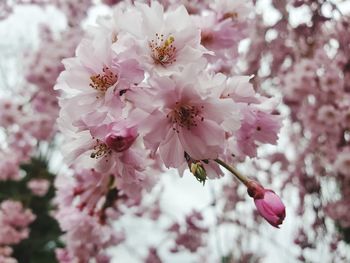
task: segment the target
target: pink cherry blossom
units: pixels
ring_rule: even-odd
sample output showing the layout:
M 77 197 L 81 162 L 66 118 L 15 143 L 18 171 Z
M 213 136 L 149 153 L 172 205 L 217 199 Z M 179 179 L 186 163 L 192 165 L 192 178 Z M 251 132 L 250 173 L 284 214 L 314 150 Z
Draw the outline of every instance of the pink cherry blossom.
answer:
M 22 240 L 28 238 L 30 229 L 29 231 L 28 225 L 35 220 L 35 215 L 28 209 L 24 209 L 21 203 L 16 201 L 8 200 L 4 200 L 0 205 L 0 226 L 1 224 L 0 233 L 0 245 L 9 245 L 18 244 Z
M 146 259 L 145 258 L 145 263 L 162 263 L 162 261 L 159 256 L 156 249 L 154 248 L 150 248 Z
M 50 182 L 48 180 L 44 179 L 32 179 L 27 183 L 27 187 L 31 190 L 34 195 L 41 196 L 45 196 L 48 191 L 50 186 Z
M 136 9 L 133 17 L 135 25 L 129 25 L 125 30 L 135 37 L 136 51 L 139 59 L 146 69 L 162 74 L 169 74 L 180 71 L 189 64 L 198 63 L 203 63 L 202 55 L 207 52 L 205 48 L 200 45 L 200 30 L 194 24 L 185 7 L 181 5 L 175 9 L 164 12 L 163 6 L 156 1 L 152 1 L 150 6 L 145 4 L 135 3 Z
M 343 176 L 348 176 L 350 172 L 350 153 L 349 149 L 344 149 L 343 151 L 339 153 L 334 164 L 335 168 L 336 169 L 338 173 L 345 175 Z
M 257 208 L 260 214 L 272 225 L 276 227 L 278 227 L 283 221 L 285 217 L 285 207 L 278 196 L 272 191 L 270 190 L 266 190 L 266 191 L 263 198 L 262 199 L 258 198 L 254 200 Z
M 277 134 L 281 127 L 280 116 L 267 113 L 253 108 L 255 107 L 248 107 L 243 110 L 244 118 L 242 122 L 242 125 L 237 135 L 238 137 L 238 145 L 242 152 L 247 155 L 252 157 L 256 155 L 256 143 L 263 143 L 276 144 L 278 138 Z
M 195 81 L 177 76 L 172 77 L 174 78 L 163 77 L 156 79 L 152 87 L 159 90 L 158 94 L 153 98 L 155 105 L 159 105 L 150 115 L 146 120 L 145 125 L 148 129 L 144 138 L 146 145 L 150 147 L 154 153 L 158 148 L 162 159 L 167 167 L 178 167 L 185 162 L 184 155 L 186 151 L 192 158 L 197 160 L 208 159 L 215 159 L 222 150 L 225 139 L 225 130 L 233 131 L 238 128 L 240 124 L 236 106 L 231 100 L 202 95 Z M 158 127 L 164 127 L 159 131 Z
M 247 186 L 249 195 L 254 198 L 254 201 L 260 215 L 266 219 L 272 226 L 279 228 L 279 226 L 283 221 L 285 217 L 285 207 L 280 198 L 271 190 L 265 189 L 255 181 L 249 181 Z
M 77 58 L 66 59 L 64 63 L 67 70 L 63 72 L 58 81 L 57 89 L 61 89 L 65 91 L 70 99 L 65 102 L 65 108 L 74 110 L 76 117 L 71 116 L 73 122 L 83 115 L 90 116 L 101 115 L 93 109 L 108 111 L 116 111 L 121 108 L 123 103 L 121 97 L 125 91 L 142 81 L 144 77 L 143 72 L 140 68 L 136 60 L 125 57 L 121 54 L 117 57 L 108 46 L 101 45 L 94 50 L 91 40 L 85 39 L 80 44 L 77 50 Z
M 201 225 L 203 219 L 202 214 L 196 211 L 192 211 L 186 218 L 186 223 L 183 229 L 177 224 L 172 225 L 168 230 L 176 235 L 175 243 L 175 247 L 171 250 L 175 253 L 180 250 L 178 248 L 184 248 L 188 250 L 193 253 L 197 251 L 201 247 L 205 241 L 205 237 L 209 229 Z
M 97 218 L 90 216 L 73 208 L 62 210 L 56 215 L 59 219 L 62 230 L 66 232 L 65 239 L 68 245 L 68 249 L 66 253 L 62 251 L 58 251 L 58 257 L 64 261 L 71 259 L 78 260 L 85 262 L 94 257 L 99 263 L 98 258 L 104 255 L 103 249 L 117 243 L 116 235 L 109 225 L 101 225 L 97 220 Z M 86 241 L 82 242 L 81 243 L 81 239 Z

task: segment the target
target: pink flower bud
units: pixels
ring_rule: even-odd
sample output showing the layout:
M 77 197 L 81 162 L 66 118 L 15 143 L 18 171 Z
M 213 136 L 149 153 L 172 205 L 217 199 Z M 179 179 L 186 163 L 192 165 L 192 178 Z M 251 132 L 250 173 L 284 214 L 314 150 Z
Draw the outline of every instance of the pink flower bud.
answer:
M 285 211 L 285 207 L 281 200 L 279 196 L 275 194 L 272 190 L 265 189 L 258 183 L 254 181 L 250 181 L 247 185 L 248 189 L 248 194 L 253 198 L 258 211 L 260 215 L 266 219 L 272 226 L 279 228 L 279 225 L 282 224 L 286 214 Z
M 114 151 L 118 152 L 122 152 L 126 150 L 132 145 L 135 140 L 137 136 L 137 135 L 134 129 L 128 129 L 122 134 L 118 134 L 113 132 L 108 134 L 105 138 L 105 142 L 108 147 Z

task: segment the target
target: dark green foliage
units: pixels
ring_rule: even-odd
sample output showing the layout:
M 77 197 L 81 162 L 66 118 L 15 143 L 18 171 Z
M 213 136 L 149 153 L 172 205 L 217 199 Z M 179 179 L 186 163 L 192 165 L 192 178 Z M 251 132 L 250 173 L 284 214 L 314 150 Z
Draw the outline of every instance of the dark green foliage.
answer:
M 249 254 L 241 255 L 236 255 L 236 257 L 235 258 L 233 254 L 230 254 L 226 256 L 221 257 L 221 263 L 258 263 L 260 262 L 260 258 L 257 256 L 251 253 L 247 253 Z
M 345 228 L 343 229 L 343 233 L 344 241 L 349 244 L 350 244 L 350 228 Z
M 232 255 L 227 255 L 229 256 L 223 256 L 221 259 L 221 263 L 230 263 L 232 259 Z
M 343 241 L 349 244 L 350 244 L 350 227 L 346 228 L 344 228 L 339 225 L 338 226 L 339 232 L 341 233 L 343 237 Z
M 55 192 L 53 185 L 53 183 L 55 176 L 49 172 L 46 161 L 39 159 L 33 158 L 30 163 L 21 165 L 21 169 L 27 174 L 21 181 L 10 181 L 0 182 L 0 202 L 7 199 L 16 200 L 21 201 L 26 208 L 30 208 L 36 216 L 35 220 L 30 226 L 30 234 L 29 238 L 14 246 L 13 247 L 14 251 L 13 256 L 21 263 L 52 263 L 56 262 L 54 250 L 58 247 L 62 246 L 58 239 L 61 234 L 57 221 L 48 214 L 53 210 L 52 202 Z M 45 179 L 51 182 L 48 193 L 44 196 L 40 197 L 33 195 L 27 187 L 27 183 L 33 178 L 38 179 Z

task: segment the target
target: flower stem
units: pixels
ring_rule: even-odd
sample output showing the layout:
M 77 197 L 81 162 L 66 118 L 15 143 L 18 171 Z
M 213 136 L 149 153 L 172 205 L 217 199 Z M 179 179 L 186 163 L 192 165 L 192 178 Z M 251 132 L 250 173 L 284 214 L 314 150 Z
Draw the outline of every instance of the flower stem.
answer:
M 240 173 L 236 168 L 230 165 L 219 159 L 215 159 L 215 163 L 216 162 L 223 167 L 229 171 L 244 184 L 246 185 L 248 184 L 249 178 Z

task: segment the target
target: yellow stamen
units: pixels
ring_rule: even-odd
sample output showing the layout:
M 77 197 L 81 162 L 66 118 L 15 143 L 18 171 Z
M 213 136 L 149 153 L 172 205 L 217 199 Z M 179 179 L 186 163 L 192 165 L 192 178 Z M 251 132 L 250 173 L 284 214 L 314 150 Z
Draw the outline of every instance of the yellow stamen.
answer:
M 107 89 L 115 84 L 118 80 L 118 75 L 111 71 L 108 67 L 104 67 L 101 74 L 92 75 L 90 78 L 91 81 L 90 86 L 91 87 L 99 91 L 103 92 L 107 91 Z

